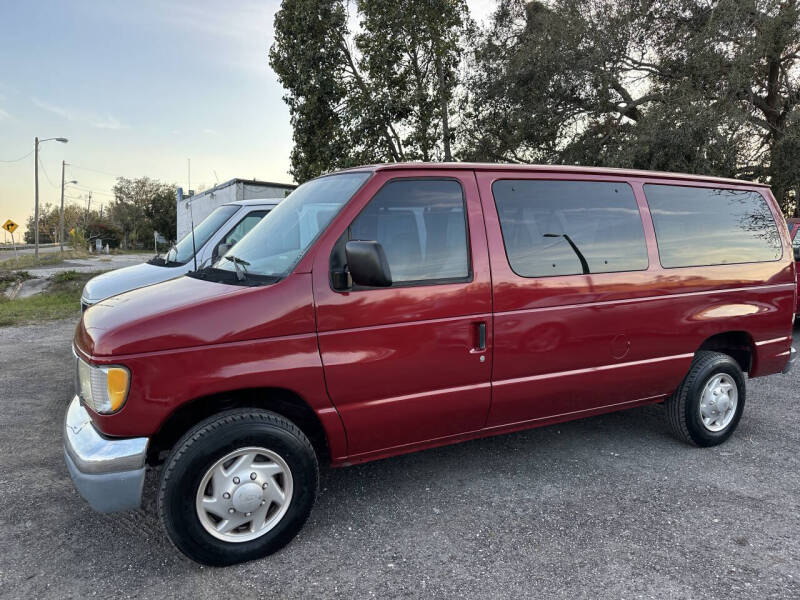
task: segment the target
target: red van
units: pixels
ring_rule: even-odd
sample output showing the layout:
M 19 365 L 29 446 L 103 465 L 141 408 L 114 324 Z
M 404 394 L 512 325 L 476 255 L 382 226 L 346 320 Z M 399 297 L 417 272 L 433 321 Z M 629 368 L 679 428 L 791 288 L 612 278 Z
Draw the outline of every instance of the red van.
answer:
M 795 264 L 787 228 L 768 187 L 735 180 L 651 172 L 568 167 L 455 164 L 398 164 L 351 169 L 315 179 L 300 186 L 215 265 L 184 277 L 104 300 L 86 311 L 74 335 L 77 393 L 66 414 L 65 451 L 69 471 L 80 492 L 97 511 L 115 511 L 139 507 L 146 467 L 163 463 L 157 505 L 174 545 L 194 560 L 217 566 L 262 557 L 284 546 L 301 528 L 315 502 L 319 463 L 341 466 L 651 403 L 664 403 L 667 425 L 679 439 L 701 447 L 724 442 L 738 426 L 745 404 L 745 378 L 787 372 L 793 360 L 792 325 L 796 303 Z

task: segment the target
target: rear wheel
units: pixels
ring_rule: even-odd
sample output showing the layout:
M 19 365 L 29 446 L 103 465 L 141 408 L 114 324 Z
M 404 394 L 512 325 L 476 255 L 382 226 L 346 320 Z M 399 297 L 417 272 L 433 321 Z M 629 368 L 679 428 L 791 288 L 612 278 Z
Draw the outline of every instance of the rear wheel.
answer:
M 200 423 L 181 438 L 166 461 L 159 492 L 159 510 L 168 535 L 177 548 L 191 559 L 209 565 L 221 566 L 260 558 L 279 550 L 295 536 L 306 520 L 314 503 L 318 484 L 318 464 L 313 448 L 305 435 L 292 423 L 280 415 L 263 410 L 239 409 L 219 414 Z
M 666 403 L 667 417 L 672 431 L 678 438 L 695 445 L 706 447 L 720 444 L 726 440 L 737 427 L 744 409 L 746 393 L 744 377 L 738 363 L 731 357 L 720 352 L 702 351 L 696 355 L 689 372 L 679 387 Z

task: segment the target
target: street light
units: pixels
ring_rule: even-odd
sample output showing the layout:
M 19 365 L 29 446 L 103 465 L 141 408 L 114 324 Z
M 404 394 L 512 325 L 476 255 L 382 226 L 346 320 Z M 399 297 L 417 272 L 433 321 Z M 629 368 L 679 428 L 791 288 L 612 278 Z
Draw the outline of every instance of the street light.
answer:
M 47 138 L 40 141 L 38 137 L 35 137 L 35 213 L 34 217 L 35 229 L 34 235 L 35 249 L 35 259 L 38 263 L 39 251 L 39 196 L 38 173 L 38 160 L 39 144 L 43 142 L 53 140 L 62 143 L 67 143 L 69 139 L 62 137 Z

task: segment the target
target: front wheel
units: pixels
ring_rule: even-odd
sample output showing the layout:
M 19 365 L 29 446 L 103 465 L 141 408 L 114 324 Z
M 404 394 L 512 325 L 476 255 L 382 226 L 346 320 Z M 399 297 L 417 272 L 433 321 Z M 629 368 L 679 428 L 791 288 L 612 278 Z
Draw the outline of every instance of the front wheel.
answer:
M 299 428 L 279 414 L 255 409 L 238 409 L 225 412 L 201 422 L 181 438 L 166 461 L 159 490 L 159 511 L 170 539 L 179 550 L 195 561 L 215 567 L 261 558 L 278 550 L 295 536 L 306 520 L 315 500 L 318 484 L 318 464 L 312 445 Z
M 698 446 L 706 447 L 721 444 L 730 437 L 738 425 L 744 409 L 746 393 L 744 377 L 738 363 L 731 357 L 720 352 L 702 351 L 695 356 L 689 372 L 679 387 L 666 403 L 668 421 L 673 432 L 679 439 Z

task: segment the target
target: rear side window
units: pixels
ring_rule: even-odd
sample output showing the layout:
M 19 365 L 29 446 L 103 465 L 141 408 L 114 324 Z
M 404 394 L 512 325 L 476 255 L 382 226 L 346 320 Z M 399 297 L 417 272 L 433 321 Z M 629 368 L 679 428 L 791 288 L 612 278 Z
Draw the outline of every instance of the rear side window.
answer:
M 524 277 L 538 277 L 643 270 L 648 269 L 648 257 L 641 216 L 631 187 L 624 183 L 579 181 L 519 180 L 499 180 L 492 187 L 509 264 L 515 273 Z
M 661 264 L 667 268 L 775 261 L 782 257 L 782 245 L 778 229 L 766 200 L 757 191 L 648 184 L 644 188 L 654 225 Z
M 466 213 L 463 193 L 460 184 L 453 180 L 393 180 L 380 189 L 350 226 L 350 240 L 374 240 L 382 245 L 388 261 L 393 282 L 404 283 L 463 279 L 469 277 Z

